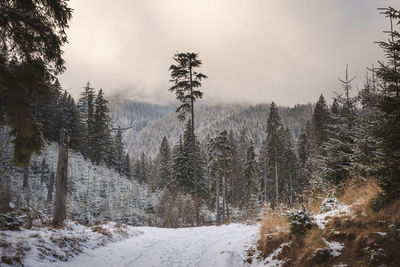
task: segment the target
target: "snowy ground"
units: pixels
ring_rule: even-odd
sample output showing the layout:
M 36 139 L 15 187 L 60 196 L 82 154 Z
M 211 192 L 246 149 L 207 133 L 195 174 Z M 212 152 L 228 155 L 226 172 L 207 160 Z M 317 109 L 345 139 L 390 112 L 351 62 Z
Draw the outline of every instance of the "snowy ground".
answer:
M 109 244 L 103 247 L 97 248 L 93 250 L 87 250 L 82 254 L 70 259 L 69 262 L 35 263 L 31 266 L 94 266 L 98 267 L 105 266 L 187 266 L 246 266 L 246 250 L 255 244 L 259 236 L 259 226 L 253 225 L 232 224 L 228 225 L 199 227 L 193 228 L 188 228 L 172 229 L 149 227 L 132 227 L 128 231 L 139 235 L 135 235 L 125 240 Z

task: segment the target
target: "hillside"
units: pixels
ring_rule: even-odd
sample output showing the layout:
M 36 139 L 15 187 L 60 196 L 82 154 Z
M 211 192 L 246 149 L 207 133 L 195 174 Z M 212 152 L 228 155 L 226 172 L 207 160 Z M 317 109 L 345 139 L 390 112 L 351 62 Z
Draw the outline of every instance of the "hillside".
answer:
M 114 170 L 106 167 L 93 164 L 79 153 L 70 149 L 68 162 L 67 201 L 69 219 L 90 225 L 96 223 L 111 220 L 137 225 L 148 224 L 151 220 L 152 215 L 147 214 L 145 210 L 156 205 L 158 197 L 149 191 L 147 185 L 141 185 L 137 181 L 128 179 Z M 23 177 L 25 172 L 20 168 L 6 169 L 5 179 L 0 179 L 0 192 L 4 200 L 3 204 L 10 203 L 19 210 L 27 209 L 29 205 L 41 214 L 43 221 L 52 216 L 55 193 L 55 181 L 51 182 L 51 173 L 56 171 L 58 147 L 56 144 L 50 144 L 43 151 L 41 155 L 34 156 L 31 161 L 26 187 L 24 188 Z M 11 144 L 8 148 L 7 154 L 12 152 Z M 42 168 L 43 158 L 45 161 L 43 172 Z M 49 189 L 53 190 L 49 198 Z M 34 214 L 37 219 L 37 214 Z
M 150 156 L 154 156 L 158 151 L 162 138 L 166 136 L 171 145 L 175 144 L 181 134 L 183 134 L 184 124 L 178 120 L 175 112 L 176 106 L 172 105 L 162 105 L 152 104 L 130 100 L 121 100 L 117 98 L 109 99 L 110 103 L 110 109 L 114 123 L 123 127 L 134 125 L 134 129 L 127 131 L 124 135 L 124 142 L 127 149 L 133 159 L 137 158 L 143 153 Z M 207 104 L 200 102 L 195 106 L 196 112 L 196 133 L 201 143 L 207 142 L 212 134 L 217 130 L 225 129 L 232 130 L 237 134 L 244 130 L 247 137 L 252 139 L 256 148 L 261 144 L 262 140 L 265 136 L 265 132 L 270 105 L 266 104 L 248 105 L 250 104 Z M 312 116 L 313 104 L 307 104 L 305 105 L 297 105 L 291 108 L 285 107 L 279 107 L 280 114 L 284 123 L 291 131 L 293 137 L 297 137 L 300 129 Z

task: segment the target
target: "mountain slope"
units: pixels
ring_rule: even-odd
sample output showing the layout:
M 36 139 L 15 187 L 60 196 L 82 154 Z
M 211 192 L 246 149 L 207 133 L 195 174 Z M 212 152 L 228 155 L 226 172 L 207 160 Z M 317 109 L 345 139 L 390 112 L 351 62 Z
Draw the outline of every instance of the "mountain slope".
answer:
M 135 125 L 135 129 L 129 130 L 124 133 L 124 141 L 128 151 L 133 159 L 137 158 L 143 153 L 150 156 L 154 156 L 158 152 L 159 146 L 165 135 L 168 139 L 172 147 L 183 133 L 185 125 L 177 119 L 175 111 L 176 106 L 170 105 L 164 106 L 129 100 L 122 101 L 110 101 L 110 108 L 113 120 L 116 125 L 123 127 L 131 125 Z M 210 135 L 213 135 L 215 131 L 223 129 L 232 130 L 238 135 L 243 130 L 248 137 L 252 139 L 256 147 L 260 145 L 264 137 L 270 105 L 266 104 L 251 105 L 245 104 L 217 104 L 210 105 L 200 102 L 195 105 L 195 115 L 196 133 L 201 143 L 208 141 Z M 312 104 L 298 105 L 292 108 L 280 107 L 281 116 L 286 126 L 291 130 L 293 137 L 296 137 L 301 127 L 311 117 L 313 108 Z

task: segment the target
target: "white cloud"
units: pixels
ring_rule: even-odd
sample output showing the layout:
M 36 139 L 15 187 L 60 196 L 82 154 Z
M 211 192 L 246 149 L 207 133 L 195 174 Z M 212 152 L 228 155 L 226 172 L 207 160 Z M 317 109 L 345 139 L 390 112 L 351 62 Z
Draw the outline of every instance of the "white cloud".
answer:
M 225 101 L 268 102 L 273 100 L 283 105 L 316 101 L 320 93 L 330 97 L 333 90 L 339 88 L 337 77 L 342 75 L 346 64 L 350 64 L 350 71 L 358 75 L 360 84 L 366 67 L 382 57 L 381 51 L 373 41 L 386 39 L 381 32 L 389 23 L 376 9 L 394 2 L 367 0 L 361 2 L 344 0 L 334 1 L 309 0 L 305 1 L 282 0 L 278 1 L 254 0 L 140 0 L 128 1 L 72 0 L 70 6 L 75 9 L 69 32 L 69 43 L 65 48 L 65 58 L 67 62 L 67 70 L 61 78 L 63 86 L 76 95 L 89 79 L 96 88 L 103 88 L 108 95 L 123 91 L 129 95 L 163 99 L 174 99 L 168 91 L 169 69 L 175 51 L 198 51 L 204 64 L 202 71 L 210 77 L 202 83 L 206 99 Z

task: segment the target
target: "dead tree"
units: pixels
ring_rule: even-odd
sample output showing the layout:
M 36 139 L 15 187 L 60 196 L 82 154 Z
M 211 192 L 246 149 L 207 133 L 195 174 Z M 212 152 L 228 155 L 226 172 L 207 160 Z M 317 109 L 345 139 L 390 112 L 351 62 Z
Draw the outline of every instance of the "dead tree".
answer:
M 60 134 L 59 147 L 59 151 L 57 167 L 56 180 L 56 189 L 55 208 L 53 220 L 53 226 L 61 226 L 66 218 L 66 204 L 67 182 L 68 153 L 69 137 L 65 129 L 62 127 Z

